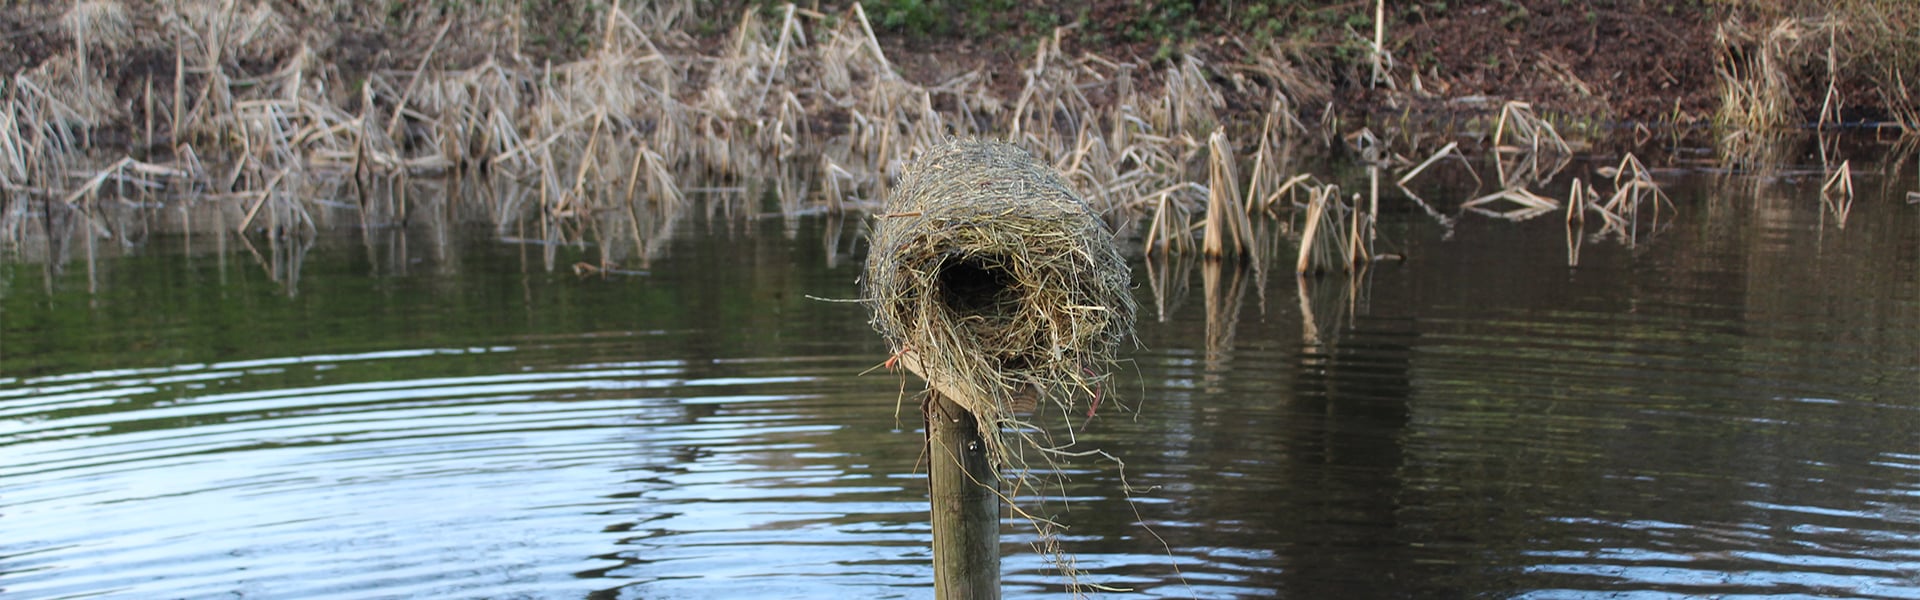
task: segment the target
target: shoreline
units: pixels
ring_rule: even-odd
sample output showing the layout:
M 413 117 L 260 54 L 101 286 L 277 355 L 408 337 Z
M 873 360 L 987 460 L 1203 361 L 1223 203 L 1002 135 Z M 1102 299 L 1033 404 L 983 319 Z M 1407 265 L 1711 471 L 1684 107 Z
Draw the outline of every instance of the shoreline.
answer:
M 635 247 L 644 247 L 647 226 L 689 205 L 683 180 L 740 190 L 720 203 L 748 207 L 771 188 L 783 212 L 850 209 L 881 197 L 915 151 L 953 135 L 1008 138 L 1053 166 L 1114 224 L 1153 221 L 1166 251 L 1183 251 L 1181 223 L 1230 228 L 1235 219 L 1209 206 L 1242 205 L 1252 213 L 1305 205 L 1334 186 L 1296 168 L 1304 149 L 1331 149 L 1399 170 L 1449 152 L 1484 156 L 1523 146 L 1544 162 L 1562 161 L 1625 133 L 1633 137 L 1705 135 L 1730 165 L 1766 160 L 1767 139 L 1793 130 L 1776 116 L 1751 116 L 1745 128 L 1679 110 L 1660 129 L 1595 113 L 1564 112 L 1565 102 L 1439 93 L 1470 88 L 1407 68 L 1395 72 L 1390 52 L 1335 66 L 1308 47 L 1270 41 L 1262 53 L 1241 38 L 1221 38 L 1150 58 L 1116 59 L 1086 50 L 1090 40 L 1114 35 L 1086 17 L 1034 40 L 1026 56 L 1009 65 L 996 58 L 1027 42 L 1020 36 L 993 50 L 945 59 L 925 45 L 974 43 L 889 34 L 860 3 L 829 11 L 790 4 L 746 7 L 727 26 L 673 2 L 583 13 L 564 44 L 540 40 L 517 14 L 454 13 L 334 14 L 341 31 L 322 41 L 315 20 L 282 14 L 276 5 L 188 1 L 175 5 L 91 0 L 64 7 L 11 7 L 3 14 L 17 27 L 29 15 L 38 39 L 45 59 L 9 78 L 0 125 L 0 181 L 16 198 L 82 208 L 113 187 L 144 196 L 232 198 L 244 214 L 237 227 L 291 233 L 316 226 L 305 200 L 326 193 L 370 206 L 370 189 L 404 189 L 408 177 L 474 175 L 515 180 L 524 197 L 500 204 L 534 211 L 544 235 L 578 238 L 605 214 L 624 215 Z M 1806 37 L 1800 21 L 1784 21 L 1752 44 L 1767 58 L 1789 34 Z M 1358 66 L 1378 60 L 1381 73 L 1366 86 L 1341 85 Z M 1789 81 L 1759 77 L 1749 101 Z M 1566 71 L 1544 81 L 1569 90 L 1580 78 Z M 1844 111 L 1823 109 L 1824 127 L 1845 126 Z M 1718 93 L 1736 99 L 1744 88 L 1729 79 Z M 404 219 L 406 200 L 388 197 L 394 218 Z M 1422 15 L 1422 31 L 1436 31 L 1440 17 Z M 1447 18 L 1473 23 L 1474 11 L 1463 8 Z M 384 26 L 384 37 L 366 38 L 368 22 Z M 1540 182 L 1501 181 L 1508 192 Z M 1332 197 L 1333 213 L 1357 210 Z M 174 40 L 165 52 L 157 30 Z

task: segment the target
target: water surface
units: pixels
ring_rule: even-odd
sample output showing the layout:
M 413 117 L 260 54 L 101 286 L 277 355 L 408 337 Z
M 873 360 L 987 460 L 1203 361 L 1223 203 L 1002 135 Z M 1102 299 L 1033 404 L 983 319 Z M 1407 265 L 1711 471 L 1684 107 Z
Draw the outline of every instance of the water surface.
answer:
M 550 272 L 540 246 L 508 242 L 486 226 L 335 231 L 299 247 L 163 234 L 96 264 L 9 262 L 0 268 L 0 586 L 6 597 L 604 597 L 609 598 L 932 597 L 920 432 L 898 376 L 864 372 L 886 357 L 860 306 L 813 299 L 853 297 L 861 257 L 857 225 L 815 217 L 714 222 L 691 218 L 646 271 L 578 278 L 565 264 L 595 260 L 591 249 L 563 248 Z M 1405 203 L 1387 203 L 1382 246 L 1405 257 L 1355 279 L 1136 261 L 1142 340 L 1107 407 L 1077 430 L 1080 442 L 1126 461 L 1077 461 L 1042 505 L 1071 528 L 1061 540 L 1089 583 L 1135 591 L 1106 597 L 1920 597 L 1920 279 L 1920 215 L 1897 197 L 1912 181 L 1873 181 L 1842 229 L 1807 179 L 1744 187 L 1704 174 L 1663 174 L 1679 210 L 1633 243 L 1584 237 L 1574 268 L 1560 214 L 1517 223 L 1466 213 L 1447 226 Z M 1009 596 L 1058 596 L 1066 581 L 1032 550 L 1024 521 L 1006 521 Z

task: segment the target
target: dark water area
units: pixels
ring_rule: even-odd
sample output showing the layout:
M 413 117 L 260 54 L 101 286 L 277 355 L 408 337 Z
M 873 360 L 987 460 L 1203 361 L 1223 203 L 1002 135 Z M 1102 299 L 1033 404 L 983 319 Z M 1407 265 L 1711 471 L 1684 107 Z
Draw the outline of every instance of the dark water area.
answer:
M 853 297 L 862 254 L 858 221 L 812 217 L 686 223 L 646 272 L 580 277 L 564 267 L 592 253 L 565 247 L 550 271 L 537 245 L 504 242 L 487 227 L 325 232 L 308 247 L 248 249 L 230 240 L 157 235 L 136 253 L 84 264 L 0 263 L 0 597 L 263 597 L 932 598 L 919 416 L 898 375 L 866 371 L 887 357 L 861 306 L 815 299 Z M 1920 211 L 1900 198 L 1912 180 L 1864 180 L 1843 228 L 1818 200 L 1818 178 L 1748 187 L 1704 174 L 1665 174 L 1678 213 L 1643 225 L 1634 244 L 1582 235 L 1575 267 L 1561 213 L 1519 222 L 1454 211 L 1445 223 L 1404 202 L 1387 202 L 1380 247 L 1402 256 L 1350 279 L 1135 259 L 1141 340 L 1097 419 L 1075 419 L 1079 444 L 1121 458 L 1071 462 L 1045 503 L 1022 503 L 1069 526 L 1061 546 L 1106 597 L 1860 597 L 1920 598 Z M 1008 596 L 1059 597 L 1066 580 L 1032 549 L 1031 527 L 1015 517 L 1004 522 Z

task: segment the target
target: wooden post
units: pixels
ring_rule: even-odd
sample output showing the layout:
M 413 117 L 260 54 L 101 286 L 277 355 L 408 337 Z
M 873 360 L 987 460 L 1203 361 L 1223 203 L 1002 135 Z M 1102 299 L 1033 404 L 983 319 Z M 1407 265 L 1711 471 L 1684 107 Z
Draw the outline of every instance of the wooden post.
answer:
M 939 391 L 929 391 L 928 419 L 929 467 L 936 595 L 937 600 L 1000 599 L 999 512 L 998 476 L 988 459 L 985 443 L 973 414 Z

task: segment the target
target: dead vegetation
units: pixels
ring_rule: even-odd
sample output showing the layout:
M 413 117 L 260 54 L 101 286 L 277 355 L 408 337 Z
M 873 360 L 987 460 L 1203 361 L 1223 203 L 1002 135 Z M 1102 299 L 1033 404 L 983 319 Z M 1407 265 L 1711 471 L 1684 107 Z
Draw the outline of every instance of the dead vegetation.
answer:
M 1448 143 L 1417 166 L 1400 153 L 1416 151 L 1411 142 L 1361 129 L 1340 137 L 1369 168 L 1365 193 L 1349 193 L 1298 164 L 1314 136 L 1330 140 L 1328 121 L 1309 127 L 1297 114 L 1301 103 L 1327 101 L 1328 92 L 1303 73 L 1300 56 L 1275 45 L 1243 65 L 1215 66 L 1192 54 L 1158 65 L 1125 63 L 1092 54 L 1065 55 L 1063 28 L 1035 47 L 1013 102 L 999 100 L 976 71 L 931 84 L 907 80 L 896 71 L 859 4 L 832 15 L 793 6 L 741 13 L 718 56 L 678 56 L 666 50 L 678 12 L 658 3 L 604 13 L 590 48 L 570 63 L 533 65 L 510 50 L 458 71 L 430 69 L 452 21 L 440 25 L 416 64 L 351 82 L 288 33 L 287 21 L 269 4 L 181 2 L 161 18 L 176 38 L 172 94 L 144 91 L 148 128 L 174 132 L 169 162 L 97 155 L 83 137 L 114 108 L 76 74 L 82 65 L 55 61 L 16 78 L 0 117 L 0 152 L 9 188 L 65 207 L 114 187 L 150 198 L 209 197 L 231 199 L 235 231 L 262 232 L 271 239 L 309 235 L 318 228 L 315 211 L 338 197 L 359 208 L 363 228 L 404 219 L 415 199 L 404 194 L 415 177 L 470 181 L 502 239 L 538 239 L 549 268 L 559 268 L 558 247 L 598 248 L 597 273 L 653 261 L 676 220 L 697 210 L 739 216 L 757 213 L 759 197 L 775 196 L 781 213 L 872 211 L 916 153 L 952 137 L 1005 135 L 1062 174 L 1110 229 L 1150 254 L 1187 255 L 1238 263 L 1262 273 L 1273 248 L 1293 245 L 1296 273 L 1360 272 L 1379 257 L 1375 230 L 1384 177 L 1446 225 L 1453 221 L 1407 189 L 1408 183 L 1450 156 L 1473 170 L 1458 142 Z M 1520 221 L 1560 207 L 1533 188 L 1554 178 L 1573 153 L 1555 127 L 1522 102 L 1505 104 L 1490 142 L 1502 189 L 1462 203 L 1462 210 Z M 1228 85 L 1262 90 L 1267 102 L 1256 132 L 1221 122 Z M 111 1 L 75 9 L 74 26 L 113 31 Z M 257 70 L 240 66 L 263 57 L 280 57 Z M 1148 69 L 1161 86 L 1140 85 Z M 85 36 L 107 46 L 111 34 Z
M 1818 4 L 1785 0 L 1750 1 L 1715 27 L 1716 72 L 1720 80 L 1721 101 L 1715 120 L 1734 135 L 1801 127 L 1830 128 L 1843 126 L 1855 108 L 1870 106 L 1880 125 L 1910 130 L 1920 126 L 1920 83 L 1912 76 L 1920 67 L 1920 40 L 1912 36 L 1912 26 L 1920 16 L 1920 4 L 1880 0 L 1848 0 Z
M 1122 241 L 1152 255 L 1199 255 L 1263 269 L 1273 247 L 1290 246 L 1297 273 L 1356 272 L 1381 257 L 1375 230 L 1385 185 L 1449 229 L 1465 214 L 1520 221 L 1566 209 L 1570 229 L 1595 220 L 1600 236 L 1634 244 L 1666 203 L 1650 173 L 1630 155 L 1615 170 L 1612 193 L 1604 198 L 1585 182 L 1559 183 L 1576 151 L 1558 127 L 1524 101 L 1501 102 L 1486 139 L 1433 141 L 1392 126 L 1354 128 L 1331 117 L 1324 65 L 1294 45 L 1272 42 L 1228 65 L 1183 52 L 1158 63 L 1067 52 L 1074 30 L 1061 27 L 1036 43 L 1018 73 L 1018 93 L 1001 97 L 979 69 L 929 83 L 903 77 L 859 3 L 829 13 L 794 5 L 739 12 L 713 54 L 689 54 L 684 25 L 699 9 L 684 1 L 616 5 L 597 15 L 577 57 L 564 63 L 535 62 L 520 52 L 531 24 L 507 18 L 491 52 L 465 69 L 436 69 L 434 57 L 452 51 L 455 16 L 426 29 L 417 60 L 352 79 L 321 57 L 282 6 L 267 3 L 179 0 L 143 17 L 116 0 L 75 2 L 60 20 L 74 48 L 11 78 L 0 111 L 0 183 L 18 197 L 70 207 L 106 192 L 148 199 L 210 198 L 232 202 L 235 228 L 279 236 L 313 231 L 316 208 L 358 207 L 362 227 L 405 220 L 410 182 L 423 178 L 466 180 L 502 237 L 539 238 L 551 264 L 560 247 L 599 248 L 599 269 L 652 261 L 676 221 L 691 214 L 751 216 L 770 195 L 782 214 L 875 210 L 916 153 L 953 137 L 1004 137 L 1056 168 Z M 1790 74 L 1819 43 L 1829 71 L 1850 59 L 1840 48 L 1853 30 L 1828 21 L 1787 20 L 1761 31 L 1733 20 L 1721 27 L 1728 134 L 1729 161 L 1757 166 L 1783 163 L 1760 140 L 1797 110 Z M 145 18 L 164 26 L 172 51 L 172 82 L 148 80 L 133 99 L 101 85 L 88 61 L 130 47 L 128 23 Z M 1482 158 L 1493 163 L 1493 186 L 1466 198 L 1423 199 L 1413 188 L 1454 159 L 1476 183 Z M 1299 158 L 1340 142 L 1368 168 L 1364 188 L 1313 171 Z M 139 153 L 106 153 L 88 137 L 133 108 L 144 139 L 165 141 Z M 1399 68 L 1375 28 L 1370 82 L 1417 92 L 1419 72 Z M 1227 119 L 1228 98 L 1260 97 L 1251 119 Z M 1838 115 L 1845 100 L 1832 85 L 1821 114 Z M 15 202 L 4 217 L 18 221 L 33 213 Z

